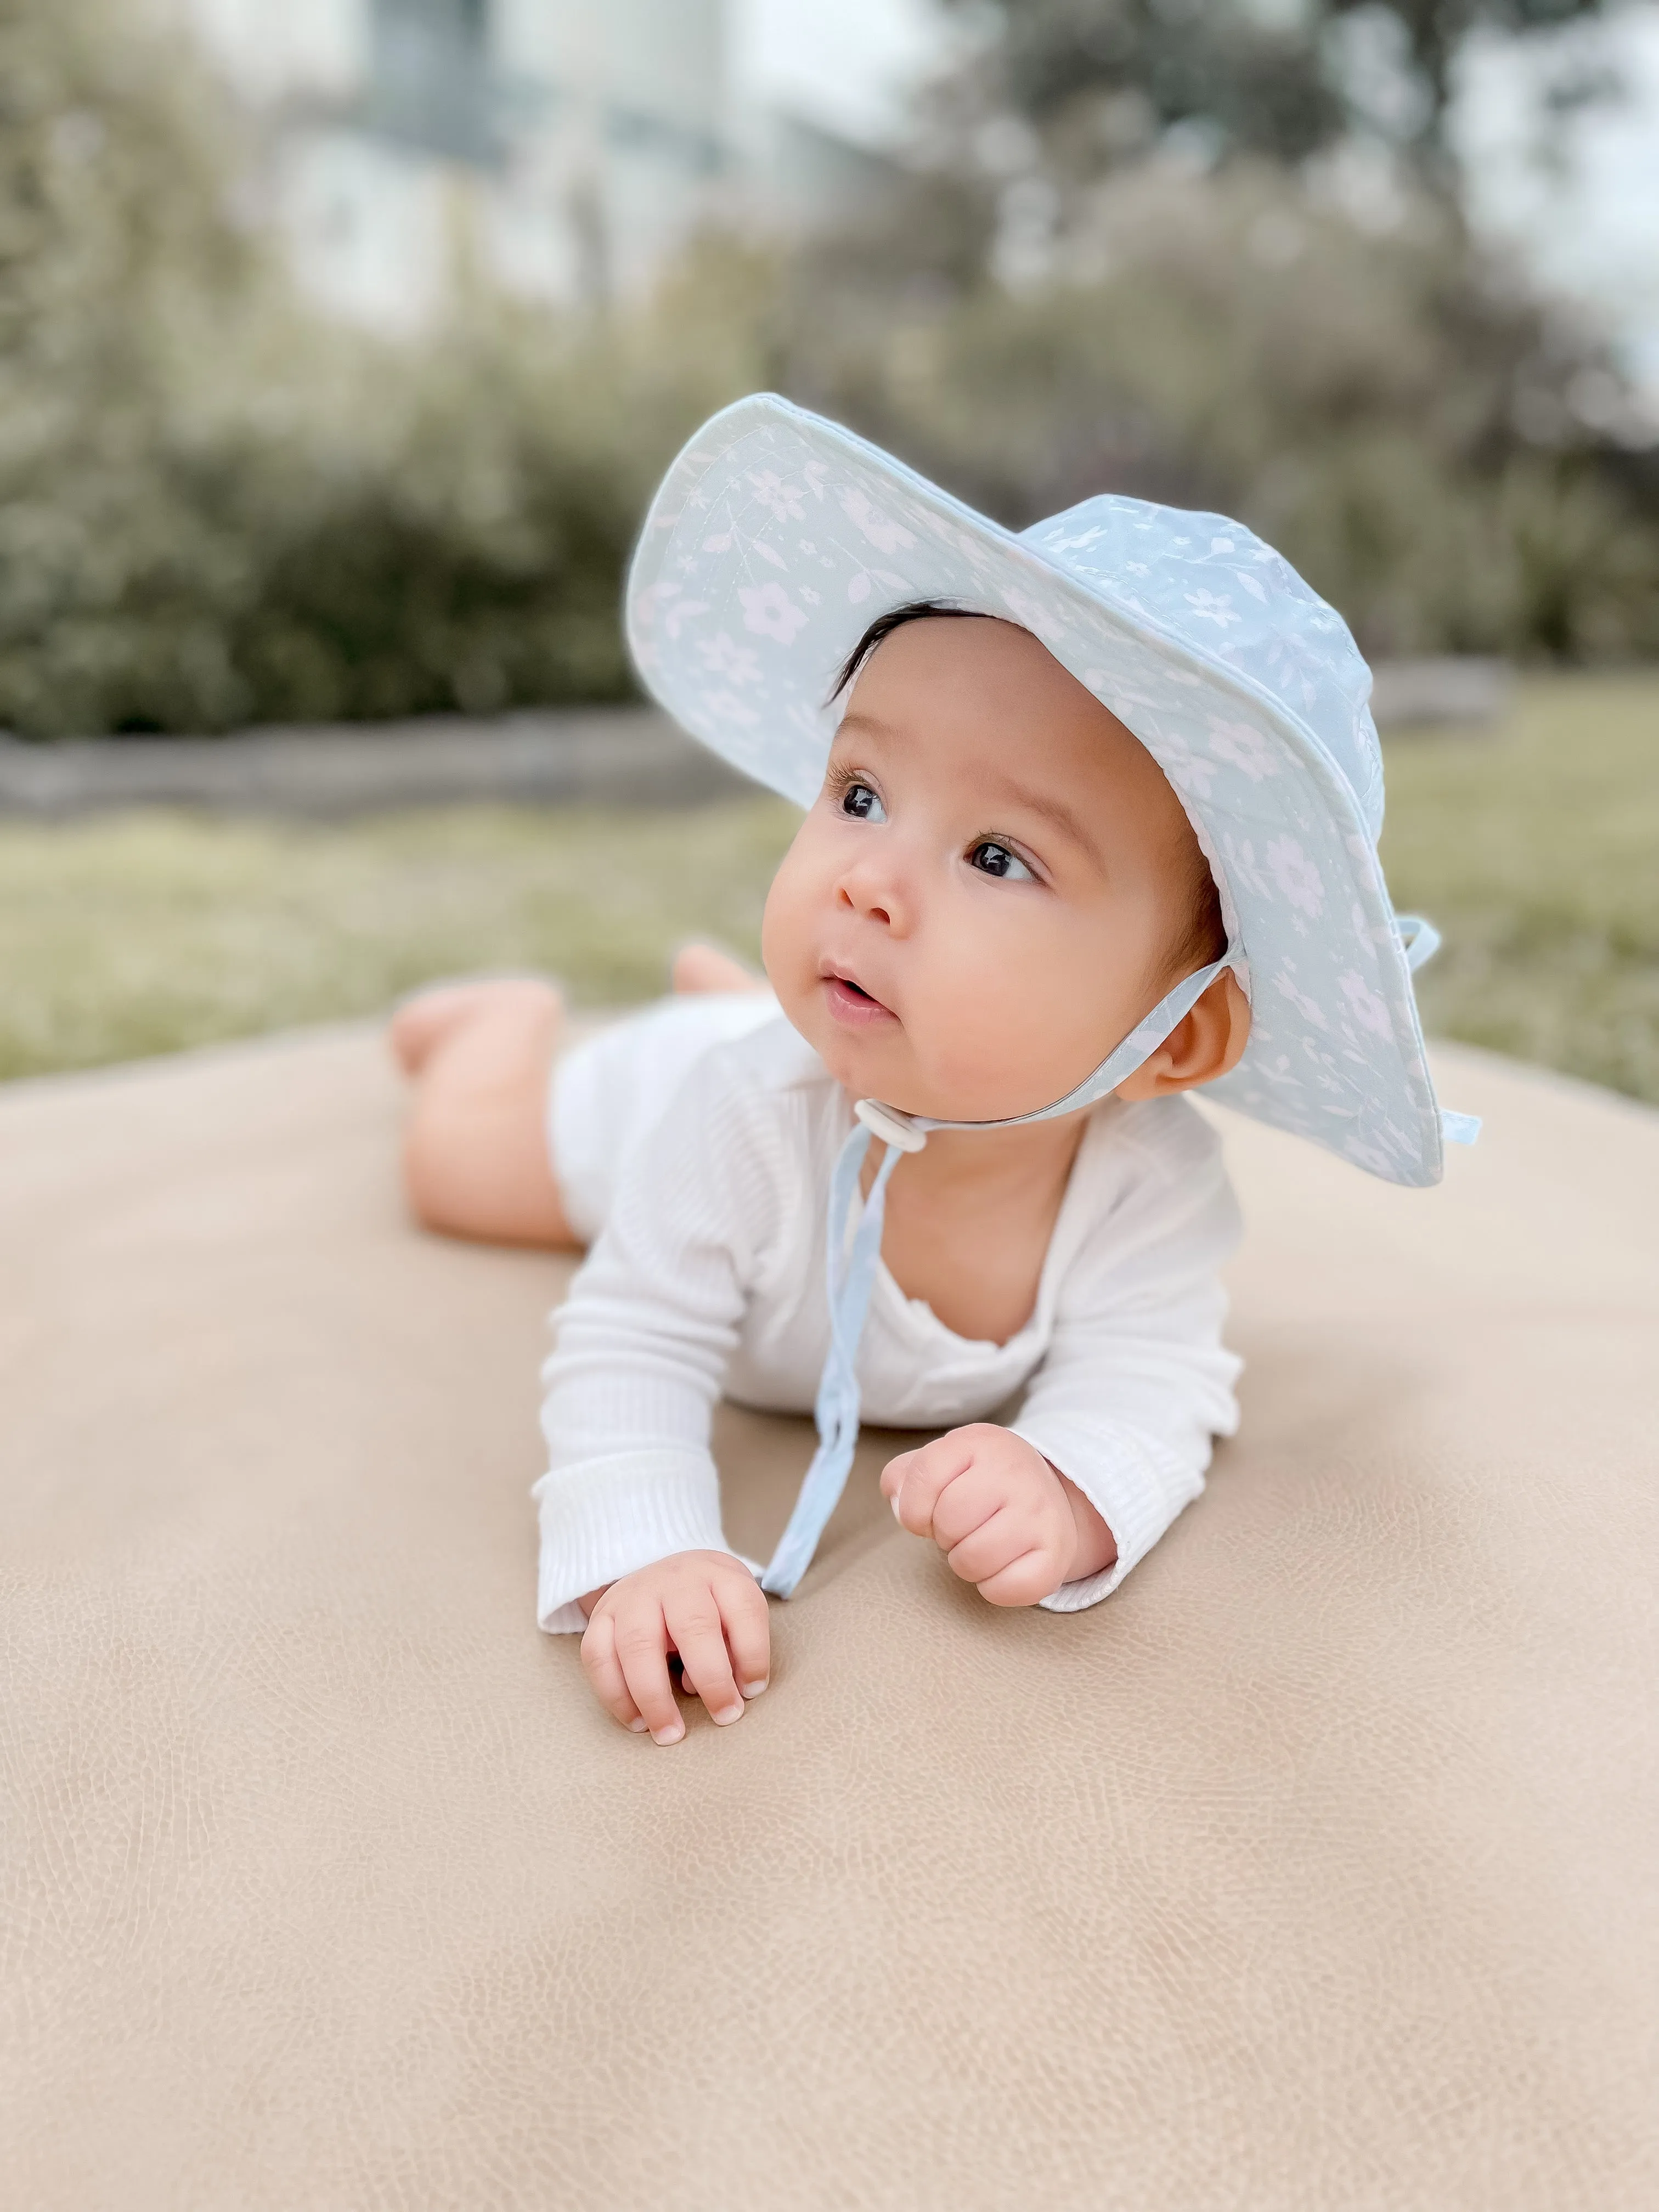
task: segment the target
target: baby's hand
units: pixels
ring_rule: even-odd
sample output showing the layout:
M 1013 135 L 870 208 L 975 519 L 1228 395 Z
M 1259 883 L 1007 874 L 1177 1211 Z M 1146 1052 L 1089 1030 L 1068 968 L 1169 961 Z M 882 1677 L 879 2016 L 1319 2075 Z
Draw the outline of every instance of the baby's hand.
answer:
M 678 1653 L 685 1686 L 700 1695 L 714 1723 L 726 1725 L 742 1717 L 745 1701 L 766 1687 L 769 1662 L 769 1626 L 766 1598 L 749 1570 L 728 1553 L 702 1550 L 675 1554 L 623 1577 L 604 1589 L 592 1607 L 581 1646 L 582 1666 L 597 1696 L 614 1717 L 636 1733 L 648 1729 L 659 1746 L 676 1742 L 685 1734 L 668 1667 L 668 1654 Z
M 934 1539 L 956 1575 L 976 1584 L 982 1597 L 998 1606 L 1027 1607 L 1050 1595 L 1066 1580 L 1099 1571 L 1115 1559 L 1115 1543 L 1098 1513 L 1030 1443 L 1005 1428 L 980 1422 L 957 1429 L 923 1447 L 893 1458 L 883 1471 L 881 1486 L 902 1528 Z

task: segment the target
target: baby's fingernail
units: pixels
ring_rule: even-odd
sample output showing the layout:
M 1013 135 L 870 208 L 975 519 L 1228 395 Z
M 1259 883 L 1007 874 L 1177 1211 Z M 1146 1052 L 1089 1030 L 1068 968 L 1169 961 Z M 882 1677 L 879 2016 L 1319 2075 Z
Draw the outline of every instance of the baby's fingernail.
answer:
M 660 1729 L 652 1731 L 653 1742 L 660 1746 L 665 1746 L 678 1742 L 684 1735 L 684 1723 L 677 1720 Z
M 767 1689 L 769 1678 L 761 1678 L 757 1680 L 744 1683 L 740 1686 L 743 1697 L 746 1699 L 751 1699 L 757 1697 Z
M 716 1725 L 728 1725 L 742 1717 L 744 1708 L 743 1702 L 739 1699 L 712 1714 Z
M 894 1516 L 896 1522 L 900 1517 L 900 1497 L 896 1493 L 891 1498 L 890 1501 Z
M 646 1731 L 649 1724 L 642 1716 L 637 1716 L 627 1724 L 630 1731 L 637 1733 Z

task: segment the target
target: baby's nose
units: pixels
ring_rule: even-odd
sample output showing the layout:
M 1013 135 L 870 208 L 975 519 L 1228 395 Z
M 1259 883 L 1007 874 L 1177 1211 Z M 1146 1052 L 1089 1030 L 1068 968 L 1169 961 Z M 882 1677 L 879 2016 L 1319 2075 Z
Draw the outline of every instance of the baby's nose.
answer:
M 849 870 L 841 879 L 837 890 L 838 899 L 859 915 L 891 930 L 906 927 L 912 902 L 893 873 L 864 864 Z

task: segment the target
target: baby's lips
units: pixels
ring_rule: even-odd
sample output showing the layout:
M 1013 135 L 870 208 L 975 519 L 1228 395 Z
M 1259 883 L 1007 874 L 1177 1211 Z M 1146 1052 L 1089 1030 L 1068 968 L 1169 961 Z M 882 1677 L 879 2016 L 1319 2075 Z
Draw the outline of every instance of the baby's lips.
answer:
M 849 969 L 843 969 L 837 963 L 826 960 L 820 965 L 820 980 L 828 984 L 840 983 L 883 1012 L 894 1016 L 894 1009 L 860 976 Z

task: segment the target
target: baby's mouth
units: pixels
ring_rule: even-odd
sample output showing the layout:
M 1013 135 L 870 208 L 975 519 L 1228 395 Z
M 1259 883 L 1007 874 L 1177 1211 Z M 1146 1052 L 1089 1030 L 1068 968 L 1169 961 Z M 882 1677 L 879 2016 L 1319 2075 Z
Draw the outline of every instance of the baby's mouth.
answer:
M 896 1016 L 887 1006 L 851 977 L 831 969 L 823 978 L 826 1002 L 834 1018 L 846 1025 L 859 1028 L 896 1020 Z

